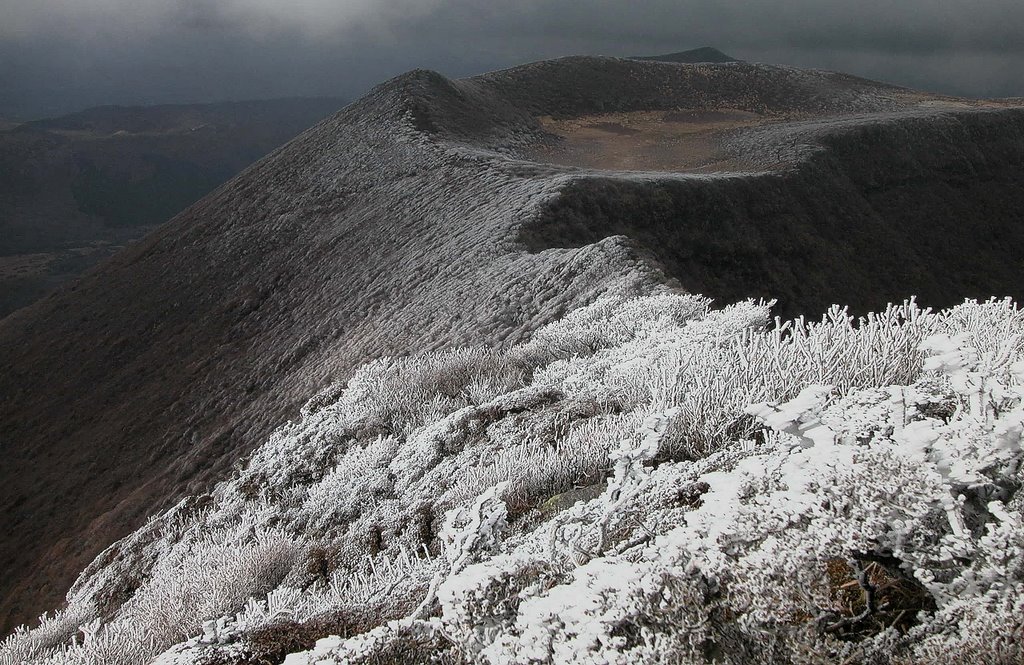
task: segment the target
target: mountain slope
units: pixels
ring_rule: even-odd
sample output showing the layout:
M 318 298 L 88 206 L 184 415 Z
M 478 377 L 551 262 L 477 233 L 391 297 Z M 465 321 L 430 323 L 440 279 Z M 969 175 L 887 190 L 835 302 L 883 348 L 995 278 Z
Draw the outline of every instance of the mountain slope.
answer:
M 936 198 L 928 231 L 937 238 L 967 224 L 960 251 L 979 257 L 969 285 L 982 293 L 1020 295 L 1015 272 L 980 267 L 1014 265 L 1019 233 L 1024 112 L 1004 105 L 933 97 L 844 75 L 747 64 L 687 65 L 602 58 L 567 58 L 456 81 L 422 70 L 389 81 L 256 164 L 69 288 L 0 321 L 0 417 L 5 461 L 0 489 L 3 622 L 8 627 L 55 605 L 80 570 L 106 545 L 136 528 L 151 513 L 183 496 L 205 492 L 321 387 L 345 379 L 366 359 L 458 345 L 515 343 L 567 312 L 607 294 L 643 294 L 665 281 L 687 289 L 785 293 L 787 311 L 812 311 L 842 287 L 864 294 L 858 304 L 878 307 L 899 287 L 909 294 L 930 281 L 930 274 L 913 274 L 899 285 L 870 267 L 896 247 L 888 233 L 917 215 L 915 198 L 960 186 L 963 207 L 949 209 Z M 552 123 L 629 127 L 639 113 L 686 114 L 684 133 L 707 143 L 707 160 L 673 169 L 641 160 L 632 171 L 575 165 L 573 132 Z M 761 218 L 786 261 L 782 268 L 742 244 Z M 827 260 L 861 224 L 862 253 L 844 256 L 855 271 Z M 963 280 L 935 289 L 936 305 L 961 301 Z M 699 113 L 745 113 L 743 122 L 722 127 Z M 899 153 L 887 148 L 894 133 L 909 142 Z M 596 152 L 617 150 L 617 143 L 599 142 Z
M 605 297 L 536 332 L 526 344 L 456 349 L 368 362 L 347 383 L 321 392 L 211 493 L 189 497 L 104 551 L 73 584 L 66 607 L 0 644 L 0 664 L 57 665 L 345 664 L 412 663 L 560 665 L 588 662 L 782 663 L 813 655 L 813 662 L 1018 663 L 1024 647 L 1015 637 L 1024 618 L 1024 553 L 1021 426 L 1024 421 L 1024 312 L 1011 301 L 970 302 L 934 313 L 908 302 L 856 322 L 836 307 L 819 323 L 793 322 L 767 329 L 768 305 L 747 301 L 714 312 L 703 297 L 663 292 L 637 298 Z

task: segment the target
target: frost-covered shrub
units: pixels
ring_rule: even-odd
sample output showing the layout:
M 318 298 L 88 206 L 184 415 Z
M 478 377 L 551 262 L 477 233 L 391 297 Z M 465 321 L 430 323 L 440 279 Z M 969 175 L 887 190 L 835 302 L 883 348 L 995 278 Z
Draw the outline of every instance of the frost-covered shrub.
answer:
M 739 419 L 746 405 L 767 400 L 783 401 L 792 398 L 806 384 L 827 384 L 843 395 L 853 389 L 911 382 L 919 375 L 922 356 L 917 346 L 942 324 L 939 317 L 908 302 L 856 321 L 841 308 L 833 308 L 817 324 L 798 319 L 767 330 L 759 328 L 754 312 L 724 310 L 723 315 L 748 317 L 740 334 L 722 338 L 710 333 L 693 344 L 678 346 L 663 375 L 671 378 L 657 389 L 654 399 L 680 409 L 668 454 L 673 457 L 703 457 L 728 441 L 751 434 L 753 423 Z M 719 322 L 712 330 L 727 328 Z M 700 325 L 713 322 L 710 317 Z
M 466 652 L 476 656 L 497 638 L 513 629 L 522 600 L 530 596 L 532 590 L 560 580 L 561 575 L 544 559 L 521 553 L 496 556 L 474 565 L 447 579 L 438 590 L 443 620 Z
M 390 556 L 386 553 L 366 558 L 366 567 L 359 570 L 337 570 L 331 576 L 329 587 L 330 606 L 340 606 L 365 604 L 384 594 L 392 594 L 401 586 L 426 589 L 434 574 L 437 564 L 427 551 L 420 554 L 402 548 L 398 555 Z
M 446 515 L 440 536 L 443 544 L 444 565 L 437 573 L 432 581 L 426 597 L 412 616 L 422 618 L 432 611 L 439 585 L 445 577 L 459 573 L 468 565 L 499 545 L 502 533 L 507 525 L 507 511 L 505 503 L 500 497 L 506 487 L 506 483 L 499 483 L 479 496 L 471 506 L 453 508 Z
M 485 402 L 524 385 L 526 368 L 506 354 L 491 349 L 463 348 L 402 358 L 385 358 L 368 363 L 355 372 L 341 398 L 341 407 L 346 408 L 361 428 L 400 435 L 467 405 Z
M 698 657 L 707 638 L 709 619 L 708 586 L 702 579 L 689 579 L 682 571 L 671 572 L 657 565 L 619 561 L 616 557 L 604 557 L 591 561 L 571 573 L 571 581 L 557 586 L 546 594 L 526 598 L 519 604 L 515 627 L 499 636 L 481 654 L 490 662 L 617 663 L 670 663 Z
M 592 305 L 575 311 L 536 332 L 524 347 L 522 353 L 549 361 L 592 355 L 600 350 L 618 347 L 641 335 L 649 336 L 652 332 L 670 329 L 706 314 L 710 300 L 700 296 L 686 296 L 662 294 L 625 300 L 609 296 L 600 299 Z
M 452 643 L 430 622 L 411 619 L 401 619 L 392 621 L 364 633 L 345 640 L 337 636 L 331 636 L 317 641 L 314 650 L 287 655 L 284 665 L 326 665 L 337 663 L 348 665 L 375 665 L 382 663 L 460 665 L 466 662 Z
M 539 505 L 551 497 L 573 489 L 599 483 L 611 468 L 609 453 L 620 443 L 623 432 L 632 431 L 641 417 L 633 412 L 624 414 L 601 414 L 567 422 L 557 439 L 553 433 L 543 440 L 532 428 L 524 432 L 522 427 L 511 428 L 499 449 L 476 465 L 468 466 L 458 476 L 455 484 L 440 497 L 444 503 L 468 500 L 490 486 L 503 482 L 508 482 L 507 496 L 511 511 L 519 513 Z M 540 420 L 537 414 L 531 414 L 532 423 Z M 493 436 L 505 433 L 494 432 Z
M 394 481 L 388 467 L 399 445 L 395 439 L 376 439 L 365 447 L 352 447 L 339 460 L 335 468 L 310 489 L 299 512 L 310 517 L 303 528 L 307 535 L 314 537 L 325 535 L 339 526 L 352 521 L 376 499 L 392 495 L 394 488 Z
M 191 542 L 180 543 L 154 567 L 149 580 L 129 599 L 112 620 L 102 625 L 97 620 L 84 641 L 59 649 L 53 663 L 122 664 L 144 664 L 169 646 L 198 634 L 203 630 L 204 623 L 243 609 L 252 596 L 264 596 L 280 582 L 294 563 L 297 551 L 292 540 L 273 533 L 256 534 L 250 541 L 239 541 L 228 534 L 212 534 Z
M 140 625 L 123 625 L 115 629 L 107 628 L 94 631 L 84 635 L 82 641 L 62 646 L 43 662 L 47 665 L 137 665 L 148 663 L 156 648 L 154 638 Z
M 0 662 L 100 662 L 114 648 L 123 663 L 144 662 L 176 641 L 160 663 L 224 662 L 273 656 L 252 642 L 262 629 L 301 636 L 295 649 L 307 649 L 333 625 L 350 640 L 330 640 L 292 662 L 376 662 L 389 658 L 503 663 L 612 662 L 930 662 L 953 650 L 963 662 L 1016 662 L 1022 618 L 1021 457 L 1024 316 L 1011 301 L 970 302 L 942 313 L 919 309 L 911 302 L 855 322 L 837 307 L 819 322 L 769 322 L 769 304 L 749 301 L 710 312 L 704 298 L 663 294 L 645 298 L 606 298 L 535 334 L 527 344 L 490 350 L 462 349 L 377 362 L 312 399 L 299 421 L 283 426 L 213 493 L 167 512 L 99 557 L 74 586 L 70 610 L 33 631 L 21 631 L 0 647 Z M 355 624 L 329 618 L 359 615 Z
M 494 662 L 545 662 L 549 660 L 569 662 L 639 662 L 632 646 L 648 640 L 651 626 L 658 625 L 686 643 L 699 645 L 704 639 L 699 633 L 706 620 L 691 624 L 678 613 L 664 611 L 665 597 L 679 599 L 696 588 L 669 578 L 664 571 L 641 570 L 632 565 L 619 566 L 614 556 L 602 557 L 610 545 L 609 526 L 650 483 L 649 472 L 644 464 L 655 456 L 671 412 L 649 417 L 641 426 L 639 446 L 628 438 L 613 452 L 614 472 L 604 493 L 598 499 L 589 529 L 576 529 L 568 543 L 571 560 L 584 565 L 572 572 L 568 583 L 553 552 L 546 561 L 523 551 L 495 558 L 454 573 L 440 588 L 444 624 L 457 635 L 470 653 Z M 569 613 L 551 596 L 561 594 L 574 598 L 579 612 Z M 557 520 L 552 530 L 552 546 L 557 546 L 559 527 L 565 523 Z M 659 650 L 667 647 L 664 641 L 652 636 Z M 544 595 L 545 588 L 556 587 L 551 594 Z M 622 604 L 622 594 L 629 595 L 631 599 Z M 592 542 L 580 543 L 592 534 Z M 614 596 L 613 604 L 603 602 Z
M 178 547 L 156 567 L 149 582 L 124 605 L 118 618 L 121 624 L 136 622 L 147 627 L 158 645 L 167 646 L 199 633 L 204 622 L 242 609 L 251 597 L 265 595 L 283 579 L 297 558 L 298 548 L 290 538 L 272 532 L 257 535 L 245 540 L 212 536 Z
M 43 614 L 39 619 L 39 625 L 30 631 L 25 627 L 20 627 L 0 643 L 0 665 L 18 665 L 46 655 L 54 649 L 73 640 L 81 627 L 89 623 L 95 617 L 96 609 L 85 603 L 74 603 L 68 607 L 50 614 Z
M 660 662 L 701 661 L 710 654 L 725 662 L 880 660 L 917 662 L 969 644 L 976 662 L 1017 662 L 1022 621 L 1017 593 L 1024 578 L 1021 517 L 995 500 L 964 531 L 950 515 L 962 509 L 950 491 L 964 491 L 964 478 L 999 486 L 1001 472 L 1020 481 L 1019 366 L 1004 354 L 965 350 L 958 346 L 962 358 L 1004 358 L 976 376 L 989 388 L 986 413 L 970 414 L 978 381 L 965 380 L 977 363 L 929 363 L 947 372 L 947 387 L 929 380 L 910 387 L 852 393 L 833 408 L 827 403 L 833 391 L 811 388 L 789 403 L 753 408 L 777 433 L 766 451 L 748 446 L 739 458 L 723 458 L 703 471 L 681 465 L 679 474 L 704 487 L 694 496 L 679 495 L 691 509 L 648 548 L 631 556 L 612 554 L 589 559 L 563 584 L 516 578 L 515 572 L 540 566 L 528 543 L 518 543 L 516 552 L 479 563 L 441 585 L 449 628 L 490 627 L 490 632 L 475 632 L 481 658 L 493 663 Z M 921 458 L 918 443 L 955 436 L 972 451 L 970 466 L 951 476 L 944 454 Z M 945 396 L 949 386 L 963 407 L 949 423 L 928 417 L 928 405 Z M 966 628 L 985 622 L 993 609 L 1006 636 L 982 643 Z M 934 336 L 922 348 L 942 353 L 949 340 Z M 508 597 L 494 590 L 514 578 Z M 922 394 L 939 386 L 941 395 Z
M 948 603 L 938 612 L 927 629 L 916 631 L 914 638 L 917 642 L 911 650 L 912 656 L 893 660 L 900 663 L 919 663 L 961 665 L 973 665 L 978 663 L 1013 664 L 1024 661 L 1024 585 L 1018 582 L 996 594 L 973 596 Z

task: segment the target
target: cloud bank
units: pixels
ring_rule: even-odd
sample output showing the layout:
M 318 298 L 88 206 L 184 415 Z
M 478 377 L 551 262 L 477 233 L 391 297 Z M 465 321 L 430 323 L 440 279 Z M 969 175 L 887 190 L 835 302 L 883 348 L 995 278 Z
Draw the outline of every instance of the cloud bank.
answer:
M 456 77 L 536 59 L 581 53 L 616 55 L 649 54 L 712 45 L 743 59 L 830 68 L 935 91 L 976 96 L 1024 95 L 1024 4 L 1016 0 L 923 0 L 840 2 L 829 0 L 650 0 L 630 3 L 593 0 L 524 0 L 499 4 L 490 0 L 298 0 L 288 3 L 265 0 L 0 0 L 0 113 L 39 116 L 105 103 L 156 103 L 302 95 L 357 96 L 375 83 L 413 67 L 430 67 Z

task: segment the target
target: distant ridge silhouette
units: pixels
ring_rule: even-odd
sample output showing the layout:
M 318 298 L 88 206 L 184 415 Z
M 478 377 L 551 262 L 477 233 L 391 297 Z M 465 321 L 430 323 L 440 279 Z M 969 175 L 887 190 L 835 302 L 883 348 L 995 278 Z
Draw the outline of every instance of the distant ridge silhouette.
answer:
M 715 63 L 740 62 L 741 61 L 728 55 L 713 47 L 706 46 L 699 48 L 678 52 L 660 55 L 648 56 L 632 56 L 632 59 L 638 60 L 685 63 L 700 63 L 704 62 Z

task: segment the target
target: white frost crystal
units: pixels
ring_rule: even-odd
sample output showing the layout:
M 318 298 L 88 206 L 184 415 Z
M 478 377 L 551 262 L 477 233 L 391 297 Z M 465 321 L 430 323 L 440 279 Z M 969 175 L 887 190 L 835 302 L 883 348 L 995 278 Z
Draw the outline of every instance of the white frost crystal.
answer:
M 330 389 L 253 453 L 248 464 L 204 499 L 181 503 L 102 555 L 73 587 L 67 608 L 10 637 L 0 647 L 0 663 L 166 663 L 258 661 L 268 637 L 319 625 L 315 648 L 286 656 L 288 665 L 379 662 L 402 654 L 414 662 L 559 663 L 989 662 L 1014 664 L 1024 658 L 1024 541 L 1022 449 L 1024 426 L 1024 317 L 1011 301 L 968 302 L 945 312 L 921 311 L 912 301 L 857 322 L 836 307 L 818 324 L 799 320 L 767 328 L 767 304 L 747 302 L 713 312 L 701 297 L 666 294 L 634 299 L 607 297 L 539 331 L 529 343 L 497 349 L 463 349 L 378 361 L 358 372 L 346 389 Z

